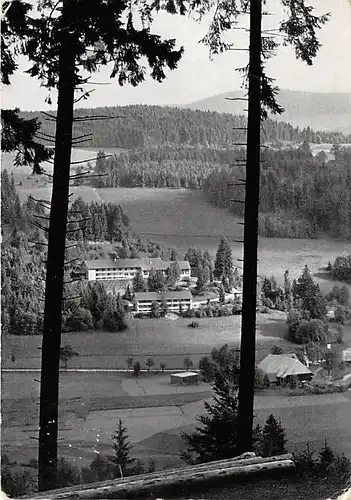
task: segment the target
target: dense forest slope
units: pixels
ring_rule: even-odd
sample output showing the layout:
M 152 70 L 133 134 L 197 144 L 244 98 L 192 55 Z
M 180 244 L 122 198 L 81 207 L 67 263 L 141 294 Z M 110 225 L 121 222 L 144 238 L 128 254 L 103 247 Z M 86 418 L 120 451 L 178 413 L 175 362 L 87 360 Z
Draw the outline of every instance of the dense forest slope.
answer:
M 233 186 L 237 179 L 245 177 L 244 168 L 238 168 L 236 160 L 244 160 L 245 131 L 233 129 L 245 126 L 245 116 L 154 106 L 133 105 L 124 107 L 112 107 L 76 110 L 76 117 L 103 116 L 111 118 L 97 121 L 76 121 L 75 126 L 75 135 L 92 133 L 91 142 L 83 143 L 82 147 L 95 147 L 101 149 L 95 165 L 90 165 L 90 170 L 99 175 L 84 181 L 95 188 L 106 187 L 134 187 L 203 189 L 209 201 L 217 206 L 227 209 L 237 215 L 241 215 L 241 204 L 233 204 L 230 200 L 243 196 L 243 188 Z M 262 141 L 271 148 L 262 150 L 262 158 L 260 235 L 273 237 L 313 238 L 325 233 L 336 238 L 347 239 L 351 238 L 351 203 L 349 193 L 351 182 L 351 151 L 336 144 L 351 143 L 351 136 L 346 137 L 340 133 L 316 132 L 308 128 L 301 130 L 287 123 L 268 120 L 262 123 Z M 328 156 L 322 151 L 314 157 L 309 146 L 309 142 L 334 144 L 333 154 Z M 46 120 L 42 113 L 42 134 L 53 134 L 54 121 Z M 121 148 L 120 152 L 108 158 L 104 157 L 103 149 L 109 147 Z M 79 186 L 83 178 L 75 178 L 75 184 Z M 85 164 L 78 167 L 77 171 L 87 169 Z
M 167 107 L 139 105 L 133 105 L 124 107 L 105 107 L 90 109 L 80 109 L 75 112 L 75 117 L 100 116 L 106 116 L 112 119 L 97 120 L 75 123 L 75 136 L 92 133 L 92 140 L 82 143 L 82 147 L 86 146 L 97 147 L 117 147 L 130 149 L 169 144 L 177 145 L 206 146 L 219 148 L 228 147 L 245 139 L 245 131 L 234 130 L 235 127 L 245 127 L 247 118 L 243 115 L 224 114 Z M 351 137 L 345 137 L 342 133 L 315 132 L 308 128 L 302 130 L 294 127 L 287 123 L 268 120 L 262 123 L 262 142 L 269 143 L 282 141 L 293 142 L 338 143 L 351 142 Z M 28 117 L 38 116 L 42 124 L 42 132 L 53 136 L 55 122 L 43 114 L 38 113 L 23 113 Z
M 282 115 L 273 117 L 276 120 L 283 120 L 291 124 L 296 127 L 305 128 L 309 127 L 314 130 L 333 131 L 337 131 L 347 134 L 351 134 L 351 93 L 320 93 L 285 90 L 281 89 L 278 95 L 278 101 L 283 107 L 285 111 Z M 238 91 L 219 94 L 183 106 L 189 109 L 207 111 L 216 111 L 222 113 L 242 114 L 245 107 L 247 107 L 245 102 L 241 101 L 231 101 L 226 98 L 238 97 L 242 97 L 245 91 Z
M 288 151 L 273 151 L 265 148 L 262 153 L 260 208 L 260 235 L 271 237 L 313 238 L 325 234 L 344 240 L 351 240 L 351 199 L 350 195 L 351 177 L 351 148 L 336 148 L 334 160 L 326 162 L 321 154 L 313 157 L 307 143 L 302 147 Z M 242 215 L 243 205 L 233 202 L 233 199 L 243 199 L 243 187 L 237 185 L 237 179 L 245 177 L 245 167 L 225 167 L 211 173 L 204 184 L 203 188 L 209 200 L 217 206 L 228 209 L 235 215 Z
M 196 147 L 184 145 L 165 145 L 156 147 L 151 147 L 133 151 L 125 151 L 108 158 L 105 157 L 104 151 L 99 151 L 93 172 L 100 176 L 92 178 L 91 185 L 96 188 L 107 187 L 129 187 L 182 188 L 197 189 L 203 185 L 209 174 L 233 163 L 238 154 L 244 154 L 243 149 L 219 149 L 211 147 Z
M 304 143 L 300 147 L 280 150 L 266 149 L 262 151 L 260 213 L 260 235 L 270 237 L 313 238 L 326 234 L 344 240 L 351 239 L 351 199 L 349 195 L 351 182 L 351 148 L 333 146 L 333 160 L 328 161 L 326 153 L 321 152 L 314 157 L 308 143 Z M 95 188 L 109 187 L 144 188 L 175 188 L 202 189 L 210 202 L 237 215 L 242 216 L 243 205 L 232 201 L 243 199 L 244 189 L 239 180 L 246 178 L 245 167 L 241 165 L 246 153 L 243 148 L 232 149 L 198 148 L 183 146 L 166 146 L 122 153 L 106 159 L 102 150 L 99 154 L 93 171 L 97 176 L 88 181 Z

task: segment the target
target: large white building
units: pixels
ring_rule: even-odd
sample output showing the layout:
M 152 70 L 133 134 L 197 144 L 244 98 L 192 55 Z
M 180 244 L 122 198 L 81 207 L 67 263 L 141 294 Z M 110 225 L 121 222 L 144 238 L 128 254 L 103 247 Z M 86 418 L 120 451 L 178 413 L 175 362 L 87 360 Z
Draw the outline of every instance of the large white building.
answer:
M 134 301 L 135 311 L 138 313 L 149 313 L 151 309 L 152 303 L 155 302 L 160 305 L 162 301 L 166 301 L 169 311 L 178 312 L 181 304 L 183 310 L 185 310 L 192 307 L 192 296 L 190 291 L 185 290 L 183 291 L 173 291 L 151 292 L 136 292 L 134 295 Z
M 83 262 L 81 269 L 82 273 L 86 279 L 90 281 L 103 280 L 132 280 L 139 270 L 142 272 L 144 279 L 149 276 L 151 269 L 158 271 L 162 271 L 165 275 L 167 270 L 173 262 L 171 261 L 164 261 L 159 258 L 141 258 L 137 259 L 105 259 L 87 260 Z M 184 261 L 177 261 L 180 269 L 180 280 L 186 280 L 190 278 L 191 269 L 188 261 L 182 260 Z

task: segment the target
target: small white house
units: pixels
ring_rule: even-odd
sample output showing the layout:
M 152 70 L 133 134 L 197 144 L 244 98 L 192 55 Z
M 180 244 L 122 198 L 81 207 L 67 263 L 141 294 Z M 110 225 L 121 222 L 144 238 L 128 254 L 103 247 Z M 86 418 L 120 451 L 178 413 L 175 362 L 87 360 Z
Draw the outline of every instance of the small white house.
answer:
M 197 384 L 198 382 L 198 373 L 194 372 L 183 372 L 181 373 L 177 373 L 171 374 L 171 384 L 186 385 Z
M 346 349 L 345 349 L 342 354 L 342 358 L 344 362 L 351 363 L 351 347 L 350 347 Z

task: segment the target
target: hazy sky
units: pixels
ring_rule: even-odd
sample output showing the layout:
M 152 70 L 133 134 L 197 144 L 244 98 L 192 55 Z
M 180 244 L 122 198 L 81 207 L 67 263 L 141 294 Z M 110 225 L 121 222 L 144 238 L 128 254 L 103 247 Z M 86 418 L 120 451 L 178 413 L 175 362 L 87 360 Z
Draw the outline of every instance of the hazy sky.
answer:
M 235 69 L 246 64 L 248 56 L 246 52 L 229 52 L 216 57 L 210 62 L 207 48 L 198 41 L 207 33 L 208 19 L 198 23 L 188 18 L 163 15 L 154 22 L 153 31 L 169 38 L 176 38 L 179 46 L 184 45 L 185 53 L 176 70 L 168 72 L 168 78 L 161 84 L 154 82 L 149 78 L 137 88 L 129 86 L 120 87 L 115 80 L 109 80 L 109 71 L 105 68 L 95 75 L 94 80 L 104 82 L 111 81 L 109 85 L 97 86 L 89 100 L 81 102 L 83 107 L 91 107 L 109 105 L 123 105 L 139 103 L 148 104 L 166 104 L 189 103 L 211 95 L 239 89 L 241 80 Z M 292 49 L 283 47 L 276 57 L 269 62 L 267 73 L 276 79 L 276 84 L 285 89 L 325 92 L 351 92 L 351 0 L 310 0 L 316 7 L 318 13 L 331 12 L 331 19 L 320 33 L 320 40 L 323 45 L 313 67 L 308 67 L 295 59 Z M 44 101 L 48 91 L 40 87 L 39 83 L 22 72 L 29 66 L 24 60 L 12 82 L 11 87 L 2 87 L 2 107 L 19 107 L 24 110 L 45 109 L 49 108 Z M 264 18 L 264 27 L 275 27 L 280 16 L 279 0 L 269 0 L 268 5 L 269 10 L 276 9 L 276 17 L 271 16 Z M 235 31 L 233 38 L 238 47 L 246 47 L 248 38 L 245 32 Z M 53 94 L 53 106 L 56 98 Z

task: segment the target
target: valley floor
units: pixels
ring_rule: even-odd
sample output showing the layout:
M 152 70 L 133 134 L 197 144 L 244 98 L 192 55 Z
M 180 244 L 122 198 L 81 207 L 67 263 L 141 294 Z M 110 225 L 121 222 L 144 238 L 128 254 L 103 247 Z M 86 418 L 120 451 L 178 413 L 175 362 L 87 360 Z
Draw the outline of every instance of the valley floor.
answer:
M 118 418 L 122 419 L 127 428 L 133 447 L 133 455 L 146 460 L 153 457 L 158 467 L 181 465 L 180 453 L 182 446 L 181 432 L 195 429 L 196 418 L 204 412 L 204 400 L 211 401 L 211 387 L 204 383 L 187 387 L 171 386 L 169 375 L 144 375 L 137 380 L 130 376 L 123 377 L 116 374 L 82 374 L 62 373 L 60 391 L 59 447 L 61 455 L 80 465 L 88 464 L 98 452 L 106 454 L 111 453 L 111 437 L 115 429 Z M 319 450 L 326 439 L 331 446 L 351 458 L 351 391 L 342 394 L 284 397 L 277 395 L 257 394 L 255 398 L 255 422 L 262 424 L 271 412 L 280 420 L 287 433 L 289 451 L 303 450 L 308 442 L 312 450 Z M 34 395 L 24 391 L 29 378 L 34 379 L 35 374 L 3 374 L 3 414 L 2 451 L 16 461 L 27 461 L 36 456 L 36 444 L 34 440 L 37 434 L 38 408 Z
M 183 369 L 184 356 L 190 356 L 196 367 L 201 357 L 210 353 L 213 347 L 219 347 L 226 343 L 238 347 L 240 338 L 241 315 L 215 318 L 205 318 L 197 320 L 200 326 L 195 329 L 188 326 L 192 319 L 178 318 L 174 320 L 158 319 L 128 319 L 129 328 L 123 332 L 97 332 L 67 333 L 62 335 L 62 345 L 69 344 L 80 355 L 69 361 L 68 368 L 127 368 L 127 357 L 132 356 L 134 361 L 139 360 L 144 369 L 147 357 L 152 356 L 155 362 L 155 369 L 159 369 L 161 361 L 165 363 L 168 369 L 178 368 Z M 42 340 L 40 336 L 7 336 L 2 338 L 2 368 L 40 368 L 40 349 Z M 263 358 L 274 343 L 286 348 L 290 345 L 284 338 L 286 333 L 285 314 L 277 311 L 272 311 L 268 314 L 257 313 L 257 350 L 259 359 Z M 12 355 L 16 357 L 12 362 Z

